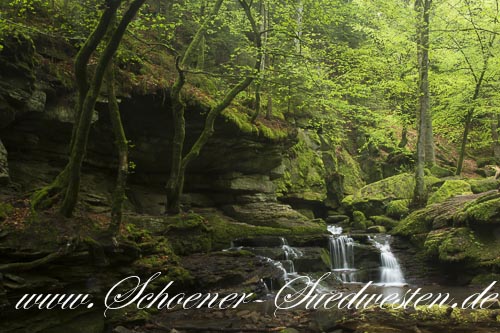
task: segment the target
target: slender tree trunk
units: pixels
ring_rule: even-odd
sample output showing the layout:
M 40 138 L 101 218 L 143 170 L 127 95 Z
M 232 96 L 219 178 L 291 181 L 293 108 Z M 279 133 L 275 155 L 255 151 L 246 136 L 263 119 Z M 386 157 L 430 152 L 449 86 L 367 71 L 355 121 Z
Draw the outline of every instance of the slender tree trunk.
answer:
M 484 78 L 487 68 L 487 61 L 480 75 L 476 82 L 474 93 L 472 99 L 471 107 L 469 109 L 464 120 L 464 129 L 462 137 L 461 146 L 457 166 L 456 175 L 460 175 L 462 171 L 463 167 L 463 163 L 465 158 L 465 153 L 468 139 L 468 135 L 470 131 L 473 117 L 475 110 L 475 104 L 479 96 Z
M 499 160 L 500 162 L 500 148 L 499 133 L 498 133 L 500 122 L 500 116 L 497 114 L 491 114 L 491 129 L 492 143 L 492 147 L 493 157 L 497 160 L 497 164 Z
M 423 24 L 421 34 L 422 46 L 421 44 L 422 59 L 421 59 L 425 66 L 425 82 L 422 88 L 421 94 L 423 94 L 423 106 L 425 110 L 421 110 L 425 113 L 425 158 L 425 162 L 427 166 L 432 166 L 435 162 L 435 156 L 433 135 L 432 122 L 432 115 L 430 107 L 430 97 L 428 79 L 429 57 L 429 53 L 430 43 L 429 39 L 430 27 L 430 13 L 432 0 L 423 0 Z
M 260 114 L 261 109 L 262 81 L 264 79 L 266 64 L 267 64 L 266 59 L 266 52 L 262 52 L 261 59 L 260 67 L 259 74 L 260 72 L 260 77 L 256 84 L 255 99 L 255 110 L 253 115 L 250 122 L 254 123 Z M 267 11 L 266 6 L 263 0 L 260 0 L 260 12 L 262 19 L 260 31 L 264 31 L 262 41 L 263 47 L 264 49 L 267 41 Z
M 406 147 L 407 143 L 408 143 L 407 130 L 408 125 L 405 122 L 403 125 L 401 136 L 401 140 L 399 144 L 398 145 L 399 148 L 403 148 Z
M 249 87 L 254 79 L 252 75 L 244 79 L 234 86 L 226 95 L 222 101 L 210 109 L 206 118 L 204 127 L 198 138 L 189 151 L 181 161 L 176 180 L 177 184 L 175 188 L 177 192 L 172 194 L 173 198 L 177 198 L 177 202 L 172 202 L 168 197 L 167 200 L 168 205 L 166 208 L 175 213 L 180 211 L 179 198 L 183 191 L 184 182 L 186 169 L 190 162 L 199 156 L 201 150 L 208 141 L 214 132 L 214 124 L 216 119 L 220 114 L 224 110 L 228 107 L 237 95 Z M 262 43 L 259 29 L 251 13 L 250 5 L 244 0 L 239 0 L 252 27 L 252 31 L 255 37 L 254 40 L 255 45 L 258 51 L 257 58 L 254 69 L 258 73 L 261 67 Z
M 106 78 L 108 98 L 108 107 L 115 140 L 115 144 L 118 152 L 118 166 L 116 183 L 112 198 L 111 222 L 110 229 L 114 234 L 119 233 L 122 222 L 122 217 L 123 203 L 126 198 L 126 187 L 128 172 L 128 144 L 127 140 L 121 119 L 119 107 L 116 96 L 114 84 L 114 72 L 113 63 L 111 63 L 106 74 Z
M 417 54 L 419 69 L 419 82 L 418 115 L 418 122 L 417 161 L 416 166 L 415 187 L 412 205 L 415 207 L 421 207 L 425 205 L 426 197 L 424 177 L 425 155 L 426 140 L 427 134 L 426 132 L 428 123 L 427 118 L 429 111 L 429 91 L 428 72 L 429 60 L 428 56 L 429 46 L 429 30 L 427 26 L 429 19 L 428 17 L 432 0 L 417 0 L 415 6 L 419 19 L 417 25 L 417 33 L 418 39 L 417 50 Z
M 193 55 L 201 41 L 203 40 L 205 31 L 217 15 L 222 5 L 223 0 L 217 0 L 211 12 L 204 20 L 189 45 L 182 58 L 176 58 L 176 66 L 178 73 L 178 77 L 171 90 L 171 109 L 174 127 L 174 132 L 172 146 L 172 154 L 170 174 L 166 186 L 166 198 L 165 209 L 166 213 L 176 214 L 180 212 L 180 196 L 182 192 L 183 182 L 184 179 L 181 168 L 185 137 L 185 105 L 180 94 L 185 83 L 185 77 L 184 68 Z
M 83 105 L 79 123 L 77 130 L 69 163 L 69 180 L 62 205 L 60 210 L 61 214 L 67 217 L 71 216 L 77 203 L 80 181 L 81 167 L 86 150 L 87 141 L 91 125 L 92 116 L 97 98 L 101 88 L 104 75 L 109 64 L 116 51 L 129 24 L 143 4 L 147 0 L 134 0 L 130 5 L 128 9 L 123 16 L 118 26 L 114 32 L 109 43 L 106 45 L 105 49 L 99 59 L 93 79 Z

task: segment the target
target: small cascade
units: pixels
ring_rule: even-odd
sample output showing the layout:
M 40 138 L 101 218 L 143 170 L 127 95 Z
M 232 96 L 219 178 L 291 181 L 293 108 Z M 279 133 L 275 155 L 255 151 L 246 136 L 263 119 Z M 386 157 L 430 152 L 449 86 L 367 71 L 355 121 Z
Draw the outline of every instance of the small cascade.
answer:
M 354 267 L 354 240 L 346 235 L 342 235 L 343 228 L 339 227 L 333 226 L 328 226 L 328 230 L 331 234 L 329 241 L 329 247 L 332 266 L 332 271 L 336 272 L 339 278 L 344 282 L 356 282 L 356 270 Z
M 280 238 L 282 242 L 282 248 L 284 253 L 285 259 L 286 260 L 290 260 L 296 259 L 302 256 L 303 254 L 301 251 L 288 245 L 288 244 L 287 240 L 283 237 L 280 237 Z M 293 266 L 293 261 L 292 264 Z
M 375 246 L 380 250 L 381 254 L 380 281 L 381 284 L 388 285 L 398 285 L 405 284 L 405 280 L 400 266 L 396 258 L 392 252 L 390 247 L 389 240 L 390 235 L 384 239 L 384 243 L 379 242 L 377 239 L 372 240 Z

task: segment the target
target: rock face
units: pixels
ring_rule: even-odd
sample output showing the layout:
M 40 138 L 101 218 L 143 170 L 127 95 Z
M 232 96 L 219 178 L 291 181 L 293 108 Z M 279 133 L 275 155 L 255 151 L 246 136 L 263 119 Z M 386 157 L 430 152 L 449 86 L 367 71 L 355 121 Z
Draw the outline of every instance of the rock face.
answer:
M 461 284 L 469 283 L 475 275 L 485 274 L 500 269 L 500 195 L 497 190 L 484 193 L 456 196 L 414 212 L 398 224 L 393 231 L 394 234 L 403 237 L 415 246 L 416 256 L 423 258 L 433 266 L 440 266 L 446 270 L 448 281 L 454 281 Z
M 297 137 L 298 141 L 285 155 L 283 160 L 284 176 L 275 181 L 279 198 L 299 208 L 311 207 L 318 207 L 313 213 L 317 215 L 327 215 L 318 209 L 338 208 L 342 199 L 347 195 L 352 194 L 365 184 L 363 179 L 361 170 L 359 165 L 344 147 L 333 144 L 325 137 L 309 130 L 299 130 Z

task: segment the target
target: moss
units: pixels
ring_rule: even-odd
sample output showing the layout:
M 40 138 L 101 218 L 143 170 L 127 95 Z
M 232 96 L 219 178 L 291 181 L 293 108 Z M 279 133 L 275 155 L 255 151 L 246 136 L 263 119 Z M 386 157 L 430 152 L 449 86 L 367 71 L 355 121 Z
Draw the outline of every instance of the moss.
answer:
M 350 195 L 355 193 L 366 184 L 363 180 L 362 173 L 360 166 L 349 153 L 346 149 L 338 149 L 337 157 L 338 163 L 338 169 L 339 173 L 343 176 L 343 190 L 345 194 Z
M 467 228 L 458 228 L 454 229 L 451 229 L 447 231 L 439 237 L 438 253 L 440 262 L 459 262 L 467 260 L 478 261 L 478 251 L 481 245 L 475 238 L 473 233 Z
M 471 188 L 470 184 L 463 180 L 446 180 L 443 184 L 428 200 L 427 204 L 433 204 L 442 202 L 449 198 L 459 195 L 463 195 L 472 194 Z
M 374 222 L 374 225 L 382 226 L 386 228 L 387 230 L 391 230 L 398 225 L 398 221 L 395 220 L 386 216 L 373 216 L 369 218 Z
M 9 215 L 13 213 L 14 209 L 13 206 L 7 203 L 4 203 L 0 202 L 0 222 L 5 220 Z
M 493 273 L 490 273 L 486 274 L 480 274 L 476 276 L 472 279 L 470 284 L 473 285 L 488 285 L 492 283 L 494 281 L 500 281 L 500 274 Z
M 390 202 L 386 205 L 386 211 L 387 215 L 391 217 L 396 219 L 400 219 L 403 218 L 409 214 L 409 210 L 410 200 L 408 199 L 402 199 L 398 200 L 394 200 Z
M 411 238 L 412 237 L 419 234 L 427 234 L 432 228 L 432 219 L 428 219 L 426 216 L 427 210 L 423 209 L 414 212 L 400 222 L 393 230 L 393 234 Z
M 493 196 L 488 200 L 483 200 L 483 197 L 466 204 L 462 210 L 456 214 L 456 218 L 455 219 L 457 223 L 470 225 L 470 226 L 482 224 L 500 224 L 500 197 Z
M 470 185 L 473 193 L 480 193 L 489 191 L 494 190 L 498 188 L 500 183 L 499 181 L 494 179 L 495 178 L 487 178 L 485 179 L 468 179 L 467 181 Z
M 435 230 L 437 231 L 432 231 L 428 234 L 424 244 L 424 251 L 425 255 L 429 258 L 438 258 L 439 256 L 439 248 L 444 239 L 448 238 L 447 237 L 448 230 Z
M 367 221 L 365 216 L 363 212 L 359 211 L 354 211 L 353 214 L 353 220 L 351 226 L 354 229 L 361 230 L 365 230 L 367 226 L 366 223 Z
M 443 167 L 437 165 L 433 165 L 430 169 L 430 173 L 435 176 L 439 178 L 449 177 L 454 175 L 455 174 L 454 170 L 453 170 Z
M 386 233 L 387 230 L 386 229 L 384 226 L 376 225 L 374 226 L 370 226 L 372 227 L 367 228 L 367 232 L 370 233 Z
M 231 123 L 235 125 L 242 132 L 248 134 L 253 135 L 275 141 L 281 140 L 286 138 L 289 136 L 289 132 L 285 129 L 279 128 L 271 128 L 265 124 L 258 121 L 254 123 L 251 122 L 251 116 L 247 113 L 240 111 L 233 107 L 229 107 L 220 114 L 226 121 Z
M 291 197 L 309 201 L 324 201 L 327 197 L 327 186 L 325 180 L 325 167 L 320 153 L 312 149 L 318 139 L 317 134 L 300 131 L 298 135 L 298 143 L 291 148 L 289 157 L 284 163 L 287 171 L 285 172 L 284 177 L 276 182 L 277 187 L 280 195 L 286 195 Z
M 412 197 L 415 184 L 414 175 L 409 173 L 405 173 L 387 178 L 365 186 L 355 193 L 352 202 L 352 209 L 363 211 L 367 216 L 380 215 L 385 214 L 386 207 L 388 203 L 394 200 L 411 199 Z M 435 184 L 439 182 L 439 178 L 432 176 L 425 176 L 425 184 L 427 188 L 431 188 Z

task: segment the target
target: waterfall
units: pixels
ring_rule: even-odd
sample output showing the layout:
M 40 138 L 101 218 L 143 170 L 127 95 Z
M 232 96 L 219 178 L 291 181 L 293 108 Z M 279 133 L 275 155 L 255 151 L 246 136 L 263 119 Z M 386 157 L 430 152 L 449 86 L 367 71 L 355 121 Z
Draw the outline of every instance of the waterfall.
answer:
M 392 252 L 390 247 L 389 240 L 388 236 L 385 240 L 384 245 L 375 239 L 373 241 L 376 247 L 380 249 L 381 255 L 380 280 L 380 284 L 390 285 L 394 285 L 405 284 L 405 280 L 400 266 L 396 258 Z
M 354 268 L 354 240 L 346 235 L 342 235 L 342 227 L 328 226 L 328 230 L 332 235 L 330 236 L 329 243 L 330 257 L 332 266 L 331 268 L 343 282 L 356 282 L 356 271 Z
M 282 249 L 284 253 L 285 259 L 286 260 L 292 260 L 300 257 L 304 254 L 301 251 L 288 245 L 288 244 L 287 240 L 283 237 L 280 237 L 282 244 Z M 292 261 L 292 265 L 293 267 L 293 263 Z

